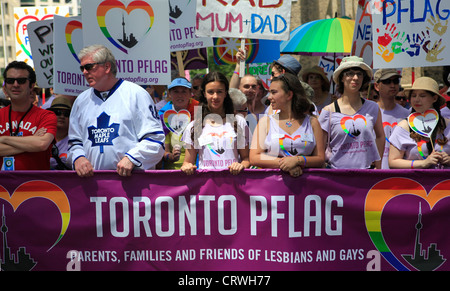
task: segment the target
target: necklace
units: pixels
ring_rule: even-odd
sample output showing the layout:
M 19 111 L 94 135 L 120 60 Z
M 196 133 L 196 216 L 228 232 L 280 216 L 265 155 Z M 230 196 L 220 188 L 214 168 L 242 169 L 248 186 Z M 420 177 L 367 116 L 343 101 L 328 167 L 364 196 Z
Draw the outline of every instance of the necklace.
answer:
M 289 128 L 293 125 L 292 124 L 291 120 L 287 120 L 289 121 L 285 121 L 287 122 L 285 123 L 288 128 Z

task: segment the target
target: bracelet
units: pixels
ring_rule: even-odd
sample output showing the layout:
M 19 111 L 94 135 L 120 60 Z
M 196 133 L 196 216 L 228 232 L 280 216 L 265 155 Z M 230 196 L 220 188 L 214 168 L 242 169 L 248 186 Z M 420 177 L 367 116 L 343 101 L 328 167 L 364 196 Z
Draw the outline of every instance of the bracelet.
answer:
M 305 156 L 303 154 L 302 156 L 304 160 L 304 165 L 302 166 L 300 162 L 299 156 L 297 156 L 297 162 L 299 166 L 303 168 L 307 166 L 306 165 L 307 161 Z
M 411 169 L 414 169 L 414 161 L 416 160 L 412 160 L 411 165 Z
M 235 71 L 232 73 L 235 74 L 239 76 L 239 72 Z

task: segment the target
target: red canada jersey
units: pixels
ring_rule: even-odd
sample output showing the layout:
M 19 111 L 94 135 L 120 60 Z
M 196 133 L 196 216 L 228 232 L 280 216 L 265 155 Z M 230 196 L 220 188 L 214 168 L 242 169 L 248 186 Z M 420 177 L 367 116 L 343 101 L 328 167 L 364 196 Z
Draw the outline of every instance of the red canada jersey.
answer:
M 11 120 L 10 117 L 10 106 L 8 106 L 0 109 L 0 136 L 7 136 L 14 135 L 17 131 L 17 136 L 22 137 L 31 136 L 35 134 L 38 129 L 46 128 L 48 133 L 52 134 L 55 138 L 56 134 L 57 117 L 53 112 L 33 106 L 29 112 L 16 112 L 11 110 Z M 14 166 L 15 170 L 49 170 L 52 145 L 51 144 L 47 150 L 40 152 L 27 152 L 15 155 L 14 156 Z M 3 157 L 1 157 L 2 163 L 3 165 Z

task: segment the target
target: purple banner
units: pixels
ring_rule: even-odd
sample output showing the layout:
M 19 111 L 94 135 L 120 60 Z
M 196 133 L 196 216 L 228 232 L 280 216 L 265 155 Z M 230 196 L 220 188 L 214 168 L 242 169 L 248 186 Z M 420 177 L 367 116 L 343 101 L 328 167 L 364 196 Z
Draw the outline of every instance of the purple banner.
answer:
M 0 256 L 2 270 L 174 270 L 182 271 L 243 270 L 261 271 L 272 270 L 450 270 L 447 260 L 450 256 L 450 236 L 447 230 L 450 220 L 450 183 L 448 170 L 369 170 L 353 171 L 317 169 L 305 171 L 303 176 L 295 178 L 275 170 L 248 170 L 235 177 L 224 171 L 198 171 L 194 176 L 187 176 L 179 171 L 155 171 L 137 172 L 131 177 L 123 178 L 110 171 L 97 172 L 93 178 L 81 179 L 73 172 L 2 172 L 0 182 L 1 249 Z

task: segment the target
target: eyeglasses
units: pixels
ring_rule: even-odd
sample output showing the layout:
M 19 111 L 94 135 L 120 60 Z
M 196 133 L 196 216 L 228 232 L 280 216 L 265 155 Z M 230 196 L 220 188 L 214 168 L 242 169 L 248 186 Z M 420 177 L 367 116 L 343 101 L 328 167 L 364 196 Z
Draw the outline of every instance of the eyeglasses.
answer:
M 15 83 L 17 80 L 17 83 L 21 85 L 26 83 L 29 78 L 5 78 L 5 83 L 10 84 L 10 85 Z
M 348 72 L 344 72 L 344 76 L 347 77 L 352 78 L 356 75 L 358 78 L 362 78 L 364 76 L 363 72 L 355 71 L 346 71 Z
M 53 109 L 55 110 L 51 110 L 56 114 L 54 115 L 59 116 L 70 117 L 70 112 L 69 110 L 59 109 Z
M 391 79 L 381 80 L 380 82 L 384 84 L 384 85 L 388 85 L 392 83 L 395 85 L 398 85 L 400 83 L 400 79 L 398 78 L 394 78 L 396 79 Z
M 80 66 L 81 73 L 82 72 L 84 72 L 84 70 L 88 71 L 92 70 L 95 65 L 99 64 L 103 64 L 106 62 L 97 62 L 95 63 L 90 63 Z

